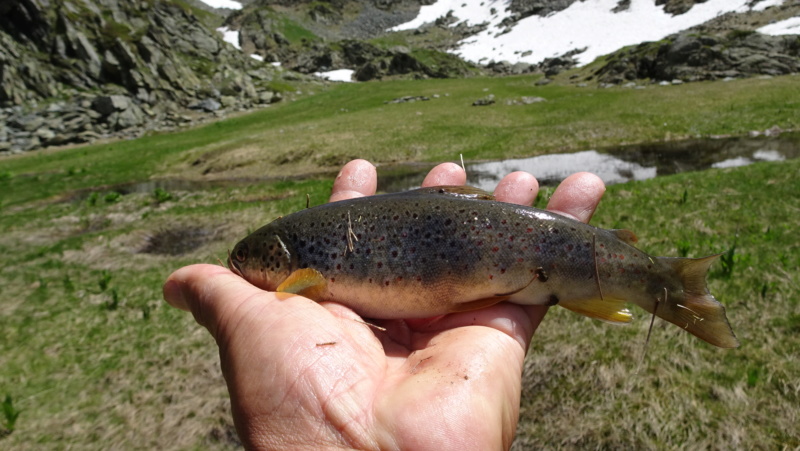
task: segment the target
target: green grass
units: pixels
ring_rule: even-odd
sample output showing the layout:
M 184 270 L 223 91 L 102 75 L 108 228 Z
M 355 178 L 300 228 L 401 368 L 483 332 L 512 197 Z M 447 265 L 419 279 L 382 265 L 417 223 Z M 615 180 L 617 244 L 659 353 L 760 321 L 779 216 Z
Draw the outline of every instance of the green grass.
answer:
M 264 182 L 191 191 L 172 189 L 125 194 L 114 185 L 160 176 L 201 177 L 200 170 L 212 168 L 211 176 L 314 174 L 355 155 L 381 162 L 405 160 L 436 161 L 464 158 L 502 158 L 628 142 L 735 133 L 771 127 L 797 128 L 795 77 L 686 85 L 635 91 L 585 89 L 562 86 L 534 87 L 532 76 L 505 79 L 439 80 L 345 85 L 290 103 L 187 131 L 64 150 L 36 152 L 0 160 L 0 286 L 4 287 L 0 310 L 0 391 L 10 406 L 0 427 L 14 430 L 0 439 L 2 449 L 80 448 L 227 449 L 236 445 L 215 344 L 187 314 L 168 307 L 161 299 L 161 283 L 172 270 L 193 262 L 216 262 L 236 240 L 279 215 L 304 208 L 306 193 L 315 205 L 325 201 L 332 182 L 330 177 Z M 654 255 L 699 256 L 729 252 L 727 270 L 718 262 L 711 271 L 710 290 L 724 303 L 742 348 L 717 350 L 673 326 L 657 321 L 645 359 L 641 358 L 649 317 L 641 312 L 630 327 L 616 327 L 553 308 L 534 339 L 527 361 L 517 447 L 643 448 L 793 448 L 800 445 L 794 430 L 800 410 L 800 365 L 794 355 L 800 347 L 800 252 L 796 234 L 800 204 L 800 160 L 672 176 L 610 187 L 593 224 L 636 231 L 641 248 Z M 503 99 L 538 94 L 549 101 L 527 107 L 503 105 Z M 411 104 L 385 105 L 383 101 L 404 95 L 434 95 L 441 98 Z M 500 102 L 492 107 L 471 108 L 469 102 L 493 92 Z M 155 244 L 175 241 L 176 252 L 151 253 Z M 541 205 L 551 190 L 543 190 Z

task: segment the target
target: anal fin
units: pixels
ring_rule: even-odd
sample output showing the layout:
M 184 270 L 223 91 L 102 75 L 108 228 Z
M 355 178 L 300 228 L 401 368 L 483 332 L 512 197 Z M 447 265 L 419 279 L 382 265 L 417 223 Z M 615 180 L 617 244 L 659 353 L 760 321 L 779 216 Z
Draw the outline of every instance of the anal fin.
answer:
M 307 297 L 314 300 L 320 299 L 327 287 L 327 282 L 323 275 L 317 270 L 310 268 L 298 269 L 292 273 L 277 287 L 276 291 L 296 294 Z
M 596 300 L 591 300 L 560 302 L 559 305 L 572 311 L 589 317 L 617 324 L 631 322 L 633 317 L 631 313 L 625 306 L 625 301 L 620 300 L 606 299 L 602 300 L 598 299 Z

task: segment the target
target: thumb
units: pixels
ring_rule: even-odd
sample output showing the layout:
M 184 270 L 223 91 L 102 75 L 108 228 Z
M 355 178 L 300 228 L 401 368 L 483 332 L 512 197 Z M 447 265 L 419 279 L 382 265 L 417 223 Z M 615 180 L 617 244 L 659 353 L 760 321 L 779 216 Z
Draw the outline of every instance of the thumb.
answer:
M 171 274 L 163 286 L 163 295 L 165 300 L 174 307 L 191 312 L 198 323 L 207 328 L 212 335 L 217 339 L 222 326 L 238 313 L 247 302 L 258 296 L 263 296 L 264 292 L 246 281 L 226 268 L 220 266 L 207 264 L 198 264 L 180 268 Z

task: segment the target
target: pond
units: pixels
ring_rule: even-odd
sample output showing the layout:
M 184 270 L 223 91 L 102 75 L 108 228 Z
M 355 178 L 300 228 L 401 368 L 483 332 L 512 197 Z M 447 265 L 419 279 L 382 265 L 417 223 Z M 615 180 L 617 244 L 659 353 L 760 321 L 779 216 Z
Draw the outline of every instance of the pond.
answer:
M 503 176 L 514 171 L 525 171 L 535 175 L 541 186 L 554 186 L 570 174 L 581 171 L 591 172 L 597 175 L 608 185 L 685 172 L 747 165 L 761 161 L 781 161 L 800 157 L 800 133 L 785 133 L 777 137 L 744 137 L 717 139 L 701 139 L 627 146 L 560 154 L 552 154 L 520 159 L 469 163 L 465 164 L 468 184 L 491 192 Z M 395 192 L 418 187 L 433 164 L 402 164 L 379 167 L 379 191 Z

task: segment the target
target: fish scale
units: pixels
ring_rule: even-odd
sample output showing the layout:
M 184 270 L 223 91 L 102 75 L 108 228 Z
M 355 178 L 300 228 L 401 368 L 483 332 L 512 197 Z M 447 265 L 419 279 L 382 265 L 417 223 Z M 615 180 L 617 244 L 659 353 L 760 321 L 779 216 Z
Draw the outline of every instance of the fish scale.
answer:
M 632 318 L 624 303 L 631 302 L 719 347 L 738 346 L 721 304 L 706 290 L 705 275 L 715 256 L 698 259 L 652 257 L 631 245 L 636 236 L 629 231 L 600 229 L 565 217 L 535 208 L 495 201 L 491 195 L 470 187 L 434 187 L 400 193 L 352 199 L 309 208 L 278 219 L 257 230 L 236 245 L 229 259 L 229 268 L 264 290 L 298 293 L 318 301 L 337 301 L 370 318 L 418 318 L 476 309 L 504 301 L 527 305 L 559 305 L 579 313 L 611 322 L 628 322 Z

